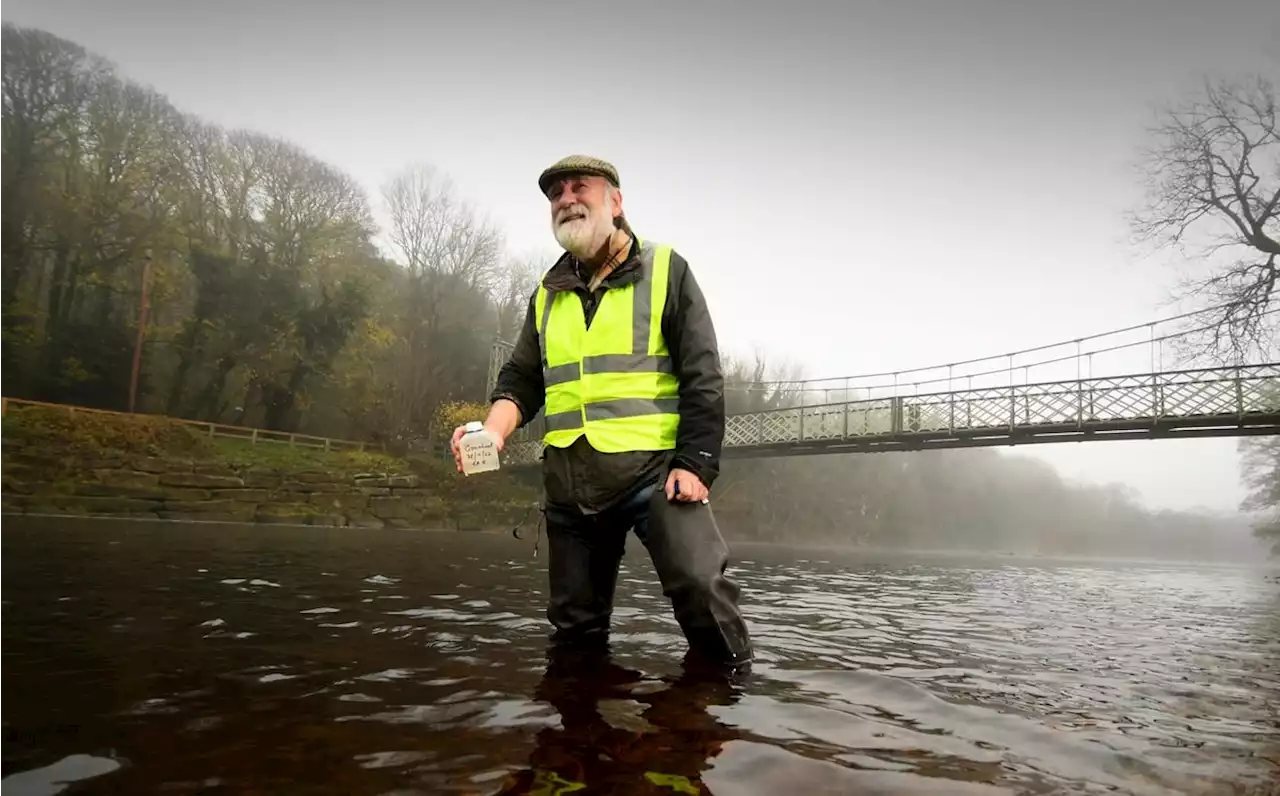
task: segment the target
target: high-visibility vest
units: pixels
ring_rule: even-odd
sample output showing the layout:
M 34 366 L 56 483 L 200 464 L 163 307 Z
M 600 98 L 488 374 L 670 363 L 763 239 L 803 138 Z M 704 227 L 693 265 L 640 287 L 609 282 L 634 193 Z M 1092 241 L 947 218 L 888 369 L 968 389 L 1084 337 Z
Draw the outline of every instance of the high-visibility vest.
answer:
M 675 448 L 679 417 L 677 410 L 679 385 L 667 345 L 661 331 L 661 319 L 666 301 L 671 247 L 640 241 L 641 278 L 631 284 L 606 290 L 588 329 L 581 297 L 568 290 L 550 294 L 541 284 L 536 295 L 535 307 L 545 382 L 545 445 L 564 449 L 584 434 L 592 447 L 601 452 L 655 451 Z

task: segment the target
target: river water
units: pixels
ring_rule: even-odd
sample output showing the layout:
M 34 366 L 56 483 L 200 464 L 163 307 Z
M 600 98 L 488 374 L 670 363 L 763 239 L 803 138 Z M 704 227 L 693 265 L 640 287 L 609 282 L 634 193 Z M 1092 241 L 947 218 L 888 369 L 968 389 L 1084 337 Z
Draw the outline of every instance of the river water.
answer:
M 612 654 L 605 659 L 548 660 L 543 605 L 546 549 L 502 535 L 8 518 L 3 532 L 3 789 L 5 794 L 189 793 L 494 794 L 498 793 L 931 794 L 1040 793 L 1276 793 L 1280 775 L 1280 576 L 1276 571 L 1224 566 L 882 555 L 737 544 L 733 563 L 758 651 L 751 673 L 730 680 L 684 667 L 684 643 L 641 547 L 632 537 L 620 581 Z

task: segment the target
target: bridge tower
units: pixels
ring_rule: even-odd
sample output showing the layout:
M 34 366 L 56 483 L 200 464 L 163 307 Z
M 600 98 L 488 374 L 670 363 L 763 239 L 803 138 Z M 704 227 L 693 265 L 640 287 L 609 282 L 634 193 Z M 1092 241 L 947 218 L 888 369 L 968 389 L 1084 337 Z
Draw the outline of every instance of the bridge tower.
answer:
M 481 403 L 487 402 L 488 395 L 492 393 L 500 371 L 515 346 L 498 338 L 495 338 L 491 346 L 485 395 L 481 397 Z

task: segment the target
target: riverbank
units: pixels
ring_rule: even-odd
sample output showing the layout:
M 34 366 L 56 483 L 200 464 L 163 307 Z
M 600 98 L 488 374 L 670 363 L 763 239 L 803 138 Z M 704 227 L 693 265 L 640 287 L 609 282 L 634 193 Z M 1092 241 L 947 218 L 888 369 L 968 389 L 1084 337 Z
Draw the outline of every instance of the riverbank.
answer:
M 528 517 L 539 496 L 535 485 L 513 473 L 498 472 L 476 480 L 460 477 L 449 462 L 429 457 L 396 457 L 378 453 L 297 448 L 277 443 L 252 443 L 248 440 L 206 438 L 190 427 L 161 417 L 73 413 L 52 408 L 31 407 L 8 411 L 3 420 L 2 481 L 0 492 L 4 513 L 326 526 L 330 527 L 507 530 Z

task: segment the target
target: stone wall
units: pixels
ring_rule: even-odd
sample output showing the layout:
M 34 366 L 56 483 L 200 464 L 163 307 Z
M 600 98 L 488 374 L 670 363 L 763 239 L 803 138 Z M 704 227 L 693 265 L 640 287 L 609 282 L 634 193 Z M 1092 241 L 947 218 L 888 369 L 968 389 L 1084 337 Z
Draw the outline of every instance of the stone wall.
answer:
M 95 515 L 186 520 L 304 524 L 322 526 L 440 528 L 468 530 L 509 529 L 531 515 L 530 501 L 495 495 L 486 500 L 450 497 L 450 482 L 434 487 L 412 473 L 337 473 L 314 470 L 288 470 L 236 467 L 193 460 L 114 455 L 70 462 L 56 454 L 42 454 L 28 450 L 4 455 L 2 509 L 10 513 Z

